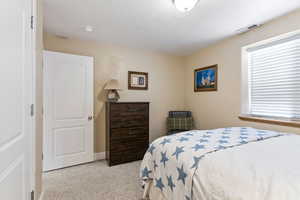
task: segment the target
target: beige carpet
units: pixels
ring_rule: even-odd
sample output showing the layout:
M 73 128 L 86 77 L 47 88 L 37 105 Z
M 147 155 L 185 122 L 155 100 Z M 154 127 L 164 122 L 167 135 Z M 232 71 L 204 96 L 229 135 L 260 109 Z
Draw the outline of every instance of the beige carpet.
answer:
M 50 172 L 44 174 L 44 196 L 43 200 L 139 200 L 142 196 L 142 191 L 139 179 L 139 172 L 140 162 L 134 162 L 112 167 L 108 167 L 105 161 L 100 161 L 92 163 L 63 169 Z

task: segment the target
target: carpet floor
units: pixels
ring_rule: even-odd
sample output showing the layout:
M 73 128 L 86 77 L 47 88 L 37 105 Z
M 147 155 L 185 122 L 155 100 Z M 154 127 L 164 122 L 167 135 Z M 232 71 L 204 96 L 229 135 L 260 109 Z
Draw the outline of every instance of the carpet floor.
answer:
M 139 178 L 139 173 L 140 161 L 111 167 L 108 167 L 105 161 L 98 161 L 93 163 L 57 170 L 45 173 L 43 177 L 44 196 L 43 200 L 140 200 L 142 197 L 142 191 Z

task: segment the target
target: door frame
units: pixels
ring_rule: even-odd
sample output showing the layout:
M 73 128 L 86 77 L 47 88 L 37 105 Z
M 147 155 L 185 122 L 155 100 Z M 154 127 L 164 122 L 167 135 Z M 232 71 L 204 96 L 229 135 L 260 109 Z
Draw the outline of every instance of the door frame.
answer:
M 37 65 L 36 60 L 37 56 L 36 47 L 37 42 L 36 37 L 37 31 L 38 5 L 38 1 L 40 0 L 30 0 L 31 3 L 32 29 L 30 32 L 31 38 L 30 36 L 30 41 L 31 63 L 32 69 L 31 86 L 32 84 L 31 91 L 31 100 L 33 107 L 33 115 L 31 118 L 31 130 L 29 135 L 31 143 L 30 146 L 30 160 L 31 166 L 29 166 L 31 170 L 30 175 L 30 186 L 31 192 L 34 192 L 34 193 L 30 195 L 34 195 L 34 200 L 36 196 L 35 192 L 36 187 L 36 180 L 35 182 L 36 174 L 36 165 L 37 161 L 36 154 L 36 130 L 35 131 L 37 115 L 36 114 L 36 83 L 37 75 L 36 70 L 38 66 Z

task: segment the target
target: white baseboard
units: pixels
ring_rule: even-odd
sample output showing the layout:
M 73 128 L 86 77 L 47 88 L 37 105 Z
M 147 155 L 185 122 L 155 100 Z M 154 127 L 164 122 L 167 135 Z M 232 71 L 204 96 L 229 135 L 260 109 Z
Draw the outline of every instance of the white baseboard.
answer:
M 44 195 L 44 191 L 43 191 L 40 196 L 39 199 L 39 200 L 43 200 Z
M 94 154 L 94 158 L 95 162 L 97 160 L 104 160 L 106 157 L 106 152 L 98 152 L 100 153 L 96 153 Z

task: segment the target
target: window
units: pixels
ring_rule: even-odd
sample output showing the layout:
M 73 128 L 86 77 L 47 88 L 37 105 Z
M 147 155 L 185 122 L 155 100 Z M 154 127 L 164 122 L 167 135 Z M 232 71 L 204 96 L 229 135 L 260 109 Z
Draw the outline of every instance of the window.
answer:
M 252 45 L 243 48 L 242 81 L 243 81 L 242 92 L 242 114 L 261 117 L 271 117 L 295 119 L 300 119 L 300 31 L 292 33 L 286 34 L 282 36 Z

